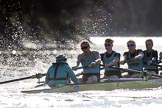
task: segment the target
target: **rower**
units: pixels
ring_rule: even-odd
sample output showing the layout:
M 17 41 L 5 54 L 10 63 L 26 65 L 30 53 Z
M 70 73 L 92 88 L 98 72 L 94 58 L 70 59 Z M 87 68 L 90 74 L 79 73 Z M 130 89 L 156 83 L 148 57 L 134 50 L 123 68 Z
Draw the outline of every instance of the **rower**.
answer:
M 90 45 L 87 41 L 83 41 L 80 46 L 82 51 L 84 52 L 80 54 L 79 54 L 77 58 L 77 62 L 76 66 L 73 67 L 73 70 L 77 70 L 77 69 L 80 64 L 81 63 L 83 67 L 83 75 L 81 79 L 80 80 L 81 83 L 93 83 L 100 82 L 100 64 L 101 60 L 100 57 L 99 52 L 95 51 L 91 51 L 90 49 Z
M 59 55 L 57 56 L 56 57 L 56 63 L 53 63 L 52 66 L 50 66 L 48 70 L 46 75 L 45 82 L 47 84 L 51 87 L 56 87 L 61 85 L 65 85 L 69 83 L 69 78 L 76 84 L 78 84 L 79 83 L 77 78 L 76 77 L 74 73 L 67 63 L 66 60 L 67 62 L 67 60 L 64 55 Z
M 160 52 L 159 55 L 159 61 L 162 61 L 162 52 Z
M 128 69 L 138 70 L 139 71 L 143 71 L 143 64 L 142 59 L 144 54 L 143 54 L 142 50 L 138 49 L 136 49 L 136 45 L 135 41 L 131 40 L 130 39 L 127 43 L 128 50 L 129 50 L 128 52 L 124 52 L 123 57 L 124 55 L 124 60 L 120 61 L 120 64 L 124 64 L 127 63 L 128 67 Z M 128 72 L 128 74 L 129 76 L 127 77 L 140 77 L 140 75 L 136 73 Z
M 160 52 L 159 55 L 159 63 L 162 63 L 161 60 L 162 62 L 162 52 Z M 162 72 L 159 72 L 160 75 L 162 75 Z M 162 70 L 161 66 L 160 69 L 161 70 Z
M 143 60 L 143 64 L 144 70 L 145 70 L 154 74 L 158 74 L 158 67 L 154 65 L 151 65 L 152 63 L 157 64 L 158 62 L 158 54 L 157 50 L 155 50 L 151 47 L 153 47 L 153 43 L 152 39 L 147 39 L 145 42 L 146 48 L 147 49 L 143 51 L 144 55 Z
M 120 53 L 115 52 L 117 51 L 112 50 L 113 44 L 113 40 L 111 39 L 106 39 L 105 42 L 104 47 L 105 45 L 106 52 L 102 53 L 101 55 L 101 59 L 103 63 L 105 70 L 103 79 L 104 78 L 113 78 L 117 79 L 115 78 L 119 78 L 121 77 L 121 73 L 120 70 L 112 69 L 111 68 L 112 66 L 119 67 L 120 55 Z

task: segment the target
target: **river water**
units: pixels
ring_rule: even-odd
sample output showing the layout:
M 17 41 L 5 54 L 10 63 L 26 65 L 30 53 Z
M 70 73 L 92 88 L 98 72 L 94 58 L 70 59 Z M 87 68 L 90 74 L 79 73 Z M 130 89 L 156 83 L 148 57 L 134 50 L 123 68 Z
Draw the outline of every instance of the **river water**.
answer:
M 122 89 L 110 91 L 86 91 L 71 93 L 47 93 L 29 94 L 21 93 L 21 90 L 25 90 L 33 88 L 37 85 L 37 79 L 30 79 L 26 80 L 3 84 L 0 85 L 0 108 L 89 108 L 139 108 L 143 108 L 162 107 L 162 87 L 146 90 L 127 90 L 129 89 L 124 90 Z M 66 50 L 60 51 L 55 50 L 51 51 L 46 50 L 40 51 L 31 51 L 27 52 L 23 51 L 20 52 L 16 51 L 7 52 L 3 51 L 0 52 L 1 56 L 4 52 L 6 56 L 1 58 L 0 69 L 0 77 L 2 81 L 13 79 L 20 78 L 32 75 L 39 72 L 44 73 L 46 72 L 49 66 L 55 59 L 52 55 L 61 54 L 59 53 L 67 55 L 69 65 L 73 67 L 76 61 L 77 54 L 81 53 L 78 43 L 77 50 L 65 51 Z M 135 40 L 137 44 L 137 48 L 145 49 L 144 41 L 149 38 L 141 37 L 115 37 L 111 39 L 115 40 L 114 41 L 114 50 L 118 51 L 122 55 L 124 51 L 127 51 L 126 42 L 130 39 Z M 91 48 L 100 52 L 100 53 L 105 52 L 104 45 L 104 40 L 110 37 L 92 37 L 91 40 L 94 43 Z M 151 37 L 154 42 L 154 49 L 158 50 L 159 52 L 162 51 L 161 37 Z M 43 78 L 40 80 L 42 81 L 45 79 Z M 24 57 L 24 53 L 26 54 Z M 125 67 L 127 66 L 122 66 Z

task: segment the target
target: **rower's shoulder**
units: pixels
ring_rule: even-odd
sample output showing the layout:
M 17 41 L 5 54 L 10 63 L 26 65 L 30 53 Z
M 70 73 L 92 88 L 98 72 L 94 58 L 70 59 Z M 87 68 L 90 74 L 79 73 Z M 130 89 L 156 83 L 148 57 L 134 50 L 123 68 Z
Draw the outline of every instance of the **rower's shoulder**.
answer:
M 116 56 L 117 54 L 117 56 L 121 54 L 120 53 L 113 50 L 113 54 L 114 52 Z
M 152 54 L 153 53 L 152 55 L 156 57 L 157 55 L 158 57 L 158 51 L 157 50 L 153 50 Z
M 128 50 L 127 52 L 124 52 L 123 54 L 124 56 L 129 54 Z
M 94 50 L 95 51 L 90 51 L 95 54 L 99 54 L 99 52 Z
M 136 50 L 138 54 L 138 52 L 143 52 L 143 50 L 142 49 L 138 49 Z
M 94 56 L 96 57 L 100 57 L 100 53 L 97 51 L 91 51 Z
M 100 56 L 104 56 L 105 53 L 100 53 Z
M 83 53 L 79 54 L 78 53 L 78 58 L 81 58 L 83 54 Z
M 158 53 L 158 51 L 154 49 L 153 48 L 153 53 Z

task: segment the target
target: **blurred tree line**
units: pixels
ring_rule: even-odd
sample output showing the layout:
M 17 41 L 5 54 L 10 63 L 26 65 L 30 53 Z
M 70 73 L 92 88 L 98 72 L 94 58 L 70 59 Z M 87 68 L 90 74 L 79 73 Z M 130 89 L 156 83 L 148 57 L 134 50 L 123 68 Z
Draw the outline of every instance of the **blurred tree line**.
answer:
M 9 49 L 18 48 L 23 48 L 26 41 L 31 42 L 37 44 L 55 43 L 59 47 L 61 45 L 67 45 L 72 42 L 72 43 L 76 43 L 83 39 L 88 39 L 89 36 L 142 36 L 161 36 L 162 26 L 162 14 L 161 16 L 162 8 L 162 0 L 0 0 L 0 47 Z

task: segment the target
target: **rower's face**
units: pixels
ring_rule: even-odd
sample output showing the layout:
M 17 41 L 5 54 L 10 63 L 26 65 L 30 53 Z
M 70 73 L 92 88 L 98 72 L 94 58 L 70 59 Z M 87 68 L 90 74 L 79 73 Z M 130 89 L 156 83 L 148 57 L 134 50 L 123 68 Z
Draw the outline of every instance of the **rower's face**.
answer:
M 127 45 L 128 48 L 130 53 L 133 53 L 135 50 L 136 46 L 133 42 L 129 42 Z
M 105 43 L 104 46 L 105 44 L 105 48 L 108 52 L 111 51 L 112 51 L 113 43 Z
M 81 48 L 83 52 L 88 52 L 90 49 L 89 45 L 85 44 L 83 44 L 82 43 Z
M 149 50 L 151 50 L 153 46 L 151 42 L 150 41 L 146 41 L 146 42 L 145 46 L 146 44 L 146 49 Z

